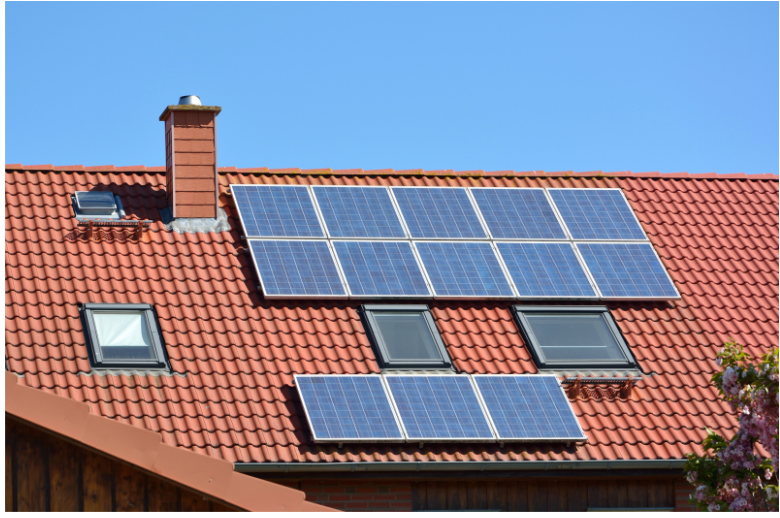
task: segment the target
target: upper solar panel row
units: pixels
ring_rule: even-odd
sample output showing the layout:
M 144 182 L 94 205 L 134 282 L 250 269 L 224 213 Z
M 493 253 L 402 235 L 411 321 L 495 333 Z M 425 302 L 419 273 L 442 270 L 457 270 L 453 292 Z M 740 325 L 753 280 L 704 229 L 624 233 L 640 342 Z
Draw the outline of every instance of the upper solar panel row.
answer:
M 556 377 L 545 375 L 383 375 L 295 375 L 296 384 L 315 441 L 507 441 L 579 441 L 587 439 Z
M 646 236 L 620 189 L 468 188 L 416 187 L 373 187 L 262 185 L 230 185 L 248 238 L 302 238 L 378 239 L 521 240 L 645 240 Z
M 360 297 L 465 298 L 674 299 L 680 296 L 619 189 L 545 189 L 362 187 L 327 186 L 231 185 L 266 297 Z

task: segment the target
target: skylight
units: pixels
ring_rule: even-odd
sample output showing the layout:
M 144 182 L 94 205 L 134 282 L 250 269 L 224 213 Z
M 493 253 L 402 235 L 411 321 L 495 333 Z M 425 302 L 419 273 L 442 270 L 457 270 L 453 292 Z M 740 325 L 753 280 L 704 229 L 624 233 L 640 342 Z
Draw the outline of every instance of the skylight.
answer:
M 72 198 L 74 211 L 77 219 L 82 220 L 111 219 L 120 219 L 120 212 L 122 212 L 121 204 L 116 196 L 111 191 L 77 191 Z

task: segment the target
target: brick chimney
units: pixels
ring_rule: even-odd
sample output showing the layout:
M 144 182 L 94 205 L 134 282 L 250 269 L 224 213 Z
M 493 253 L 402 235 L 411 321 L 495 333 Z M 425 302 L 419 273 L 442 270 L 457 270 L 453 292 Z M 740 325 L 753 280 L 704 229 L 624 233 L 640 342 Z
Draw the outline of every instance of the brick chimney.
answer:
M 181 98 L 179 105 L 171 105 L 166 108 L 158 120 L 165 122 L 166 162 L 166 184 L 168 201 L 174 218 L 217 218 L 218 198 L 218 186 L 216 136 L 216 118 L 222 109 L 217 106 L 201 106 L 198 96 L 186 96 Z

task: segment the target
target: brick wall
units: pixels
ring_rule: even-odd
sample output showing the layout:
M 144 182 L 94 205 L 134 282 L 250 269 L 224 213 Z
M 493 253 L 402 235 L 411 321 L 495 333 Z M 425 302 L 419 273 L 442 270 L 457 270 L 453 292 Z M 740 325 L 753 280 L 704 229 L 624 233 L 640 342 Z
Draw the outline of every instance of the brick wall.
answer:
M 291 486 L 306 492 L 306 500 L 336 509 L 348 511 L 411 511 L 411 482 L 402 480 L 303 480 Z
M 675 507 L 675 512 L 691 512 L 696 511 L 694 507 L 689 501 L 689 496 L 694 492 L 695 488 L 686 482 L 678 482 L 674 484 Z

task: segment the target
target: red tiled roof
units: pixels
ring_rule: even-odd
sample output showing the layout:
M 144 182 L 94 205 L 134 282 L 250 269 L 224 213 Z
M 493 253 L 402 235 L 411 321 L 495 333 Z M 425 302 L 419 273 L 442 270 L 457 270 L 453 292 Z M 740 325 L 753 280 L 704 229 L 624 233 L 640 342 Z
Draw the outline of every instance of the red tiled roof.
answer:
M 735 422 L 709 383 L 716 351 L 731 337 L 757 355 L 778 342 L 778 177 L 774 175 L 730 175 L 472 172 L 316 171 L 221 168 L 221 204 L 229 215 L 232 232 L 201 234 L 174 234 L 163 230 L 159 210 L 166 206 L 163 168 L 10 166 L 6 169 L 6 355 L 9 369 L 22 377 L 21 383 L 89 403 L 91 412 L 161 433 L 166 443 L 234 462 L 327 462 L 354 461 L 677 459 L 696 449 L 706 426 L 724 432 L 735 430 Z M 589 439 L 585 445 L 541 444 L 390 444 L 318 445 L 311 442 L 292 383 L 294 373 L 358 373 L 379 372 L 353 301 L 267 301 L 260 295 L 232 203 L 225 193 L 229 183 L 274 183 L 582 187 L 622 187 L 682 295 L 680 302 L 608 303 L 644 372 L 648 373 L 626 401 L 608 387 L 591 385 L 573 406 Z M 78 302 L 143 302 L 155 304 L 174 376 L 92 374 L 77 308 Z M 510 314 L 510 303 L 477 301 L 431 302 L 433 314 L 456 367 L 466 373 L 533 373 L 537 370 Z M 108 231 L 98 243 L 78 234 L 68 195 L 76 190 L 107 188 L 119 195 L 129 216 L 155 221 L 139 242 Z

